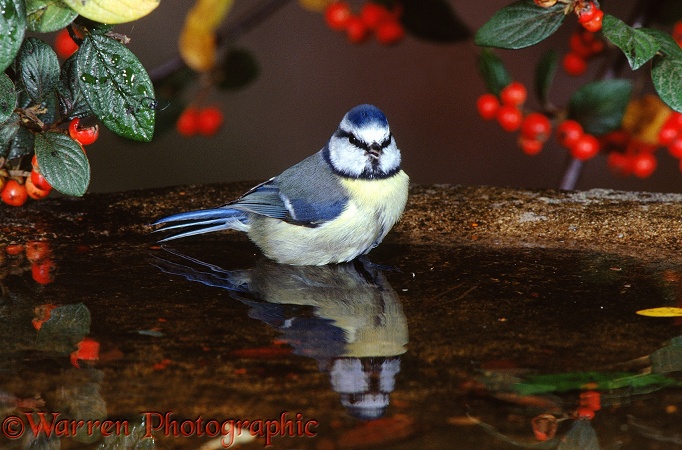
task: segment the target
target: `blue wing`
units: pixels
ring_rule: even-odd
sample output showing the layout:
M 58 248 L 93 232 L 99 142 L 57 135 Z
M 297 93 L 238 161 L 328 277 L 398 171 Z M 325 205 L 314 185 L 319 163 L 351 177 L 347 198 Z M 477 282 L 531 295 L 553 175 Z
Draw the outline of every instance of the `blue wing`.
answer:
M 179 230 L 181 232 L 165 237 L 163 241 L 216 231 L 230 229 L 241 231 L 249 231 L 249 216 L 253 214 L 270 217 L 305 226 L 317 226 L 327 221 L 332 220 L 342 213 L 348 201 L 347 194 L 323 158 L 320 151 L 285 171 L 280 175 L 254 187 L 238 199 L 218 208 L 185 212 L 166 217 L 156 221 L 153 225 L 164 225 L 155 231 Z

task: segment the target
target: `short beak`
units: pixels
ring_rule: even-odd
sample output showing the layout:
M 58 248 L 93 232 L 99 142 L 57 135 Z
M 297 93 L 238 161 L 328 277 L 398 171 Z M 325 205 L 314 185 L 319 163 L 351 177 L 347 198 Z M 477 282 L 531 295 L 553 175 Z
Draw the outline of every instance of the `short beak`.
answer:
M 375 142 L 370 145 L 369 146 L 367 152 L 369 155 L 375 159 L 379 159 L 383 151 L 381 145 Z

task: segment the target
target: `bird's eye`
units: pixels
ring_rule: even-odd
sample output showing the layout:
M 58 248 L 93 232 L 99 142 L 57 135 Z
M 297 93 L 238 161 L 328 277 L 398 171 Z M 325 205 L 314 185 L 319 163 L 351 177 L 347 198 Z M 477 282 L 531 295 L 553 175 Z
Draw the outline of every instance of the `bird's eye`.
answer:
M 350 143 L 357 147 L 362 147 L 362 144 L 360 140 L 358 139 L 353 135 L 349 135 L 348 138 Z

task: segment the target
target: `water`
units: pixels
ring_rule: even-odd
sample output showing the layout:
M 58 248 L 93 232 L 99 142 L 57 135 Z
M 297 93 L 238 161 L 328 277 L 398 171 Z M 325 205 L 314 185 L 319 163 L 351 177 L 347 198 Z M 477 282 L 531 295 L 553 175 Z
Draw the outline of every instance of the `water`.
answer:
M 1 448 L 220 448 L 236 436 L 229 424 L 245 428 L 240 440 L 262 434 L 242 448 L 332 449 L 339 448 L 445 449 L 568 448 L 682 449 L 682 343 L 681 319 L 644 317 L 635 313 L 644 308 L 679 305 L 682 292 L 682 267 L 674 262 L 650 262 L 593 252 L 475 246 L 423 247 L 385 243 L 371 253 L 370 261 L 319 268 L 279 266 L 261 259 L 255 247 L 242 237 L 228 234 L 188 239 L 163 249 L 146 238 L 50 242 L 49 247 L 30 245 L 0 259 L 1 288 L 0 331 L 5 347 L 0 352 L 0 409 L 3 421 Z M 30 411 L 45 411 L 44 424 L 62 421 L 57 436 L 30 439 L 31 422 L 40 423 L 40 416 Z

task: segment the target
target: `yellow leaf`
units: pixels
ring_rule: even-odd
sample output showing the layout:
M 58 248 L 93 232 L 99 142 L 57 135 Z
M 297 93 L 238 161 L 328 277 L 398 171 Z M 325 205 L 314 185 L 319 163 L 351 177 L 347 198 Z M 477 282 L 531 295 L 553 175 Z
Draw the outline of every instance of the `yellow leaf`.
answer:
M 324 10 L 328 5 L 336 0 L 299 0 L 299 4 L 304 8 L 308 10 L 316 12 L 320 12 Z
M 658 134 L 666 120 L 673 111 L 667 106 L 655 95 L 645 95 L 645 96 L 631 101 L 626 109 L 622 123 L 622 128 L 639 141 L 647 144 L 654 145 L 658 145 Z
M 682 317 L 682 308 L 676 307 L 659 307 L 655 308 L 640 310 L 636 313 L 643 316 L 654 317 Z
M 198 72 L 207 72 L 216 66 L 216 30 L 233 5 L 233 0 L 197 0 L 195 4 L 187 14 L 184 26 L 179 39 L 179 50 L 182 58 L 189 67 Z
M 160 0 L 63 0 L 65 3 L 80 15 L 94 21 L 109 24 L 115 24 L 129 22 L 136 20 L 147 15 L 159 5 Z

